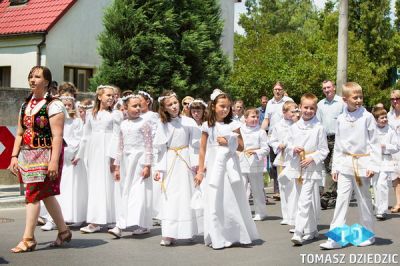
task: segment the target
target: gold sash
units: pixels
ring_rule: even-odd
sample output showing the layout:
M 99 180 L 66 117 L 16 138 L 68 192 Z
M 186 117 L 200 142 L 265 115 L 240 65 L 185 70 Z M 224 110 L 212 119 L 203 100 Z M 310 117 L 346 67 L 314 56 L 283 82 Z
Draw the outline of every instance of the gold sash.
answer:
M 360 177 L 359 174 L 358 163 L 358 159 L 361 157 L 365 157 L 371 155 L 369 154 L 354 154 L 345 152 L 344 154 L 352 157 L 352 163 L 355 179 L 358 185 L 358 186 L 362 186 L 362 182 Z

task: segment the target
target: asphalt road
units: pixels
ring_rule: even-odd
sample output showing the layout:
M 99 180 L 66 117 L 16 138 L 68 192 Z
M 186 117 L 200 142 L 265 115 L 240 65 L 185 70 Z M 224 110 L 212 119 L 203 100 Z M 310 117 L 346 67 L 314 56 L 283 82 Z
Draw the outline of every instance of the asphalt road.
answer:
M 130 232 L 124 232 L 124 238 L 116 240 L 106 233 L 106 228 L 101 233 L 89 234 L 82 234 L 74 228 L 72 241 L 63 248 L 50 248 L 49 243 L 56 238 L 56 231 L 48 232 L 42 232 L 38 227 L 36 231 L 36 238 L 39 244 L 35 252 L 20 254 L 12 254 L 8 250 L 15 246 L 21 238 L 24 225 L 24 208 L 0 210 L 0 264 L 21 265 L 133 265 L 271 265 L 298 265 L 309 264 L 328 265 L 334 262 L 349 264 L 369 264 L 373 265 L 384 264 L 390 260 L 386 265 L 398 265 L 400 249 L 400 215 L 390 214 L 388 220 L 376 223 L 376 244 L 368 247 L 359 247 L 349 246 L 339 250 L 326 251 L 320 250 L 318 245 L 327 239 L 323 234 L 328 231 L 330 221 L 334 210 L 326 210 L 321 212 L 320 227 L 320 236 L 318 240 L 299 247 L 293 247 L 290 240 L 291 235 L 288 231 L 289 227 L 280 225 L 280 203 L 272 200 L 268 207 L 269 217 L 266 221 L 257 222 L 257 226 L 261 239 L 252 246 L 248 247 L 234 247 L 216 251 L 204 246 L 202 237 L 196 238 L 194 242 L 179 241 L 177 245 L 170 247 L 163 247 L 159 246 L 160 238 L 160 228 L 156 227 L 150 234 L 137 237 L 133 237 Z M 357 207 L 350 207 L 348 225 L 356 223 L 358 214 Z

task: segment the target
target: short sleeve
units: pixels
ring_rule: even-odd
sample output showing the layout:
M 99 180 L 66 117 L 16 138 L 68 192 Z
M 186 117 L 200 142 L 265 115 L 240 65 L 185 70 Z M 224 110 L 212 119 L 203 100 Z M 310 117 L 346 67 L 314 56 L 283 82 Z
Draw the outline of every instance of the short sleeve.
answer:
M 203 132 L 208 133 L 209 131 L 208 122 L 203 122 L 202 126 L 201 127 L 201 132 Z
M 48 107 L 48 113 L 49 117 L 51 117 L 59 113 L 64 113 L 64 114 L 66 118 L 69 117 L 68 113 L 64 105 L 61 101 L 57 100 L 55 100 L 51 102 Z

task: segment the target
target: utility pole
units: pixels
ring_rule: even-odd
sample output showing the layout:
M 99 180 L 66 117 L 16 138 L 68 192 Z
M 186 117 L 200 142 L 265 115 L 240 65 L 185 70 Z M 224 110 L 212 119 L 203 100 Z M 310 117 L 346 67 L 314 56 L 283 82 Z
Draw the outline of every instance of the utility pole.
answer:
M 347 65 L 348 43 L 348 0 L 340 0 L 339 13 L 339 17 L 338 40 L 338 50 L 337 67 L 337 71 L 336 90 L 338 95 L 342 95 L 342 85 L 347 82 Z

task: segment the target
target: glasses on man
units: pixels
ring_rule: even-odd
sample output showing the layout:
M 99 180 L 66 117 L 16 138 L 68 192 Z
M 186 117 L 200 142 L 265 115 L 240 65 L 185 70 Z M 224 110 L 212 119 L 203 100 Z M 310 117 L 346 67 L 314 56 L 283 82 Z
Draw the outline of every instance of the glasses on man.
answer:
M 391 101 L 400 101 L 400 98 L 390 98 Z

